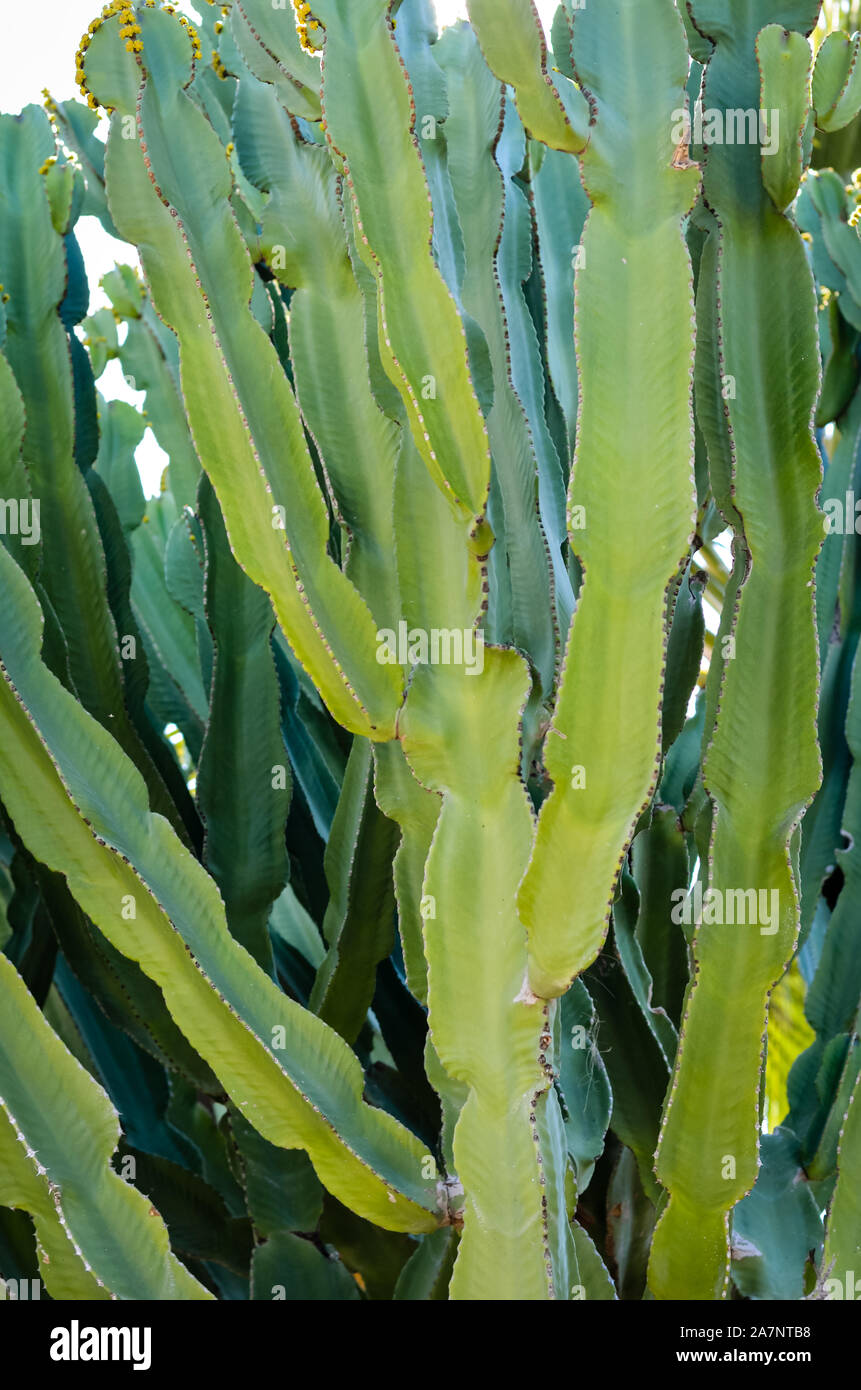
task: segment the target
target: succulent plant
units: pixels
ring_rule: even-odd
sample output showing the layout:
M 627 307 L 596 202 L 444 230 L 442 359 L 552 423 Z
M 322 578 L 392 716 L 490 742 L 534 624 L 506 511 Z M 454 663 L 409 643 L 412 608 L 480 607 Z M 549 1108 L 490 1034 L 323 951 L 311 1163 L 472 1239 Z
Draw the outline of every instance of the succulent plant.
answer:
M 41 1280 L 51 1299 L 797 1299 L 846 1287 L 861 1259 L 859 1062 L 861 838 L 858 534 L 861 284 L 857 182 L 812 160 L 815 140 L 854 128 L 861 105 L 856 39 L 835 30 L 813 53 L 817 0 L 628 0 L 559 6 L 548 41 L 528 0 L 469 0 L 470 21 L 438 32 L 430 0 L 233 0 L 192 23 L 174 5 L 108 3 L 80 42 L 80 96 L 0 118 L 0 991 L 0 1276 Z M 92 214 L 139 253 L 102 280 L 110 306 L 93 310 L 76 224 Z M 147 426 L 169 457 L 159 496 L 145 498 L 133 455 Z M 111 360 L 145 397 L 144 410 L 104 398 L 95 385 Z

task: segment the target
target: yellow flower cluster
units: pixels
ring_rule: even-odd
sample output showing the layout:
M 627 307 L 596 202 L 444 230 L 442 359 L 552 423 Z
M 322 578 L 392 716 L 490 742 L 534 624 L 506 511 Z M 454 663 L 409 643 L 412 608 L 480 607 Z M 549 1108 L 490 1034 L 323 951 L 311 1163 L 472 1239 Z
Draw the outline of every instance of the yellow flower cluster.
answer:
M 227 69 L 223 63 L 216 49 L 212 49 L 212 66 L 218 77 L 223 80 L 227 78 L 229 74 Z
M 91 22 L 80 42 L 76 57 L 76 80 L 82 95 L 92 109 L 98 109 L 99 103 L 87 86 L 84 66 L 86 54 L 94 36 L 105 22 L 115 17 L 120 19 L 119 37 L 125 41 L 125 49 L 137 56 L 143 52 L 142 32 L 134 9 L 128 0 L 109 0 L 104 6 L 99 17 Z M 202 52 L 197 31 L 184 15 L 179 15 L 179 22 L 187 31 L 191 40 L 194 60 L 200 60 Z M 172 14 L 177 13 L 173 5 L 164 5 L 165 12 Z M 156 0 L 145 0 L 146 8 L 156 8 Z
M 87 86 L 84 65 L 87 50 L 93 38 L 105 22 L 114 17 L 119 17 L 121 24 L 120 34 L 126 41 L 125 47 L 129 52 L 140 53 L 143 47 L 134 9 L 129 5 L 128 0 L 110 0 L 103 7 L 100 16 L 93 20 L 81 40 L 76 57 L 76 78 L 81 94 L 93 110 L 98 109 L 100 104 Z
M 297 23 L 297 30 L 301 45 L 305 51 L 316 54 L 317 50 L 310 41 L 308 35 L 310 31 L 315 31 L 320 28 L 319 21 L 313 17 L 310 3 L 305 0 L 294 0 Z
M 193 57 L 194 61 L 199 61 L 202 57 L 202 52 L 198 32 L 190 22 L 184 15 L 178 15 L 179 23 L 186 29 L 192 44 Z

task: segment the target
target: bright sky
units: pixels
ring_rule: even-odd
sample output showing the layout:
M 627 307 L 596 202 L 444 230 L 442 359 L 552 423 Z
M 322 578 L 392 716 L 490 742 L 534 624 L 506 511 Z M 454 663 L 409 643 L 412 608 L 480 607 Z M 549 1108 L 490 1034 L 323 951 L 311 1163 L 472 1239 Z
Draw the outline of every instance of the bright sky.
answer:
M 1 0 L 3 42 L 0 48 L 0 111 L 16 113 L 29 102 L 42 103 L 42 88 L 47 87 L 56 99 L 75 95 L 74 58 L 80 38 L 101 8 L 101 0 Z M 87 265 L 91 288 L 91 311 L 107 301 L 97 282 L 116 262 L 137 263 L 137 255 L 131 247 L 108 236 L 95 218 L 84 218 L 76 226 Z M 135 455 L 149 496 L 157 493 L 166 458 L 149 429 Z M 112 362 L 98 382 L 99 389 L 107 398 L 120 398 L 143 406 L 144 394 L 131 392 L 126 384 L 118 362 Z M 466 4 L 460 0 L 433 0 L 441 27 L 466 16 Z M 559 0 L 537 0 L 537 7 L 545 24 L 549 24 Z M 193 15 L 194 5 L 185 4 L 181 6 Z

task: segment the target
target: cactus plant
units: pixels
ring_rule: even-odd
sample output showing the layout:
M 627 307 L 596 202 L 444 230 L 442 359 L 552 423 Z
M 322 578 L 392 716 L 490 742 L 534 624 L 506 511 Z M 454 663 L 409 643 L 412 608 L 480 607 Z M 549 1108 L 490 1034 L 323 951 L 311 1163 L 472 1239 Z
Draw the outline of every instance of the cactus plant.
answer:
M 0 1277 L 39 1277 L 52 1299 L 572 1300 L 802 1298 L 849 1278 L 861 1256 L 858 915 L 859 619 L 855 509 L 861 422 L 861 274 L 856 185 L 813 155 L 859 120 L 858 38 L 834 30 L 813 55 L 816 0 L 636 0 L 560 5 L 547 37 L 530 0 L 468 0 L 469 19 L 439 33 L 430 0 L 235 0 L 192 21 L 171 5 L 111 0 L 80 42 L 80 96 L 0 118 L 0 949 Z M 93 307 L 77 233 L 91 215 L 139 254 L 104 277 L 102 307 Z M 144 497 L 133 454 L 147 425 L 169 457 L 158 497 Z M 103 397 L 112 360 L 144 395 L 143 410 Z

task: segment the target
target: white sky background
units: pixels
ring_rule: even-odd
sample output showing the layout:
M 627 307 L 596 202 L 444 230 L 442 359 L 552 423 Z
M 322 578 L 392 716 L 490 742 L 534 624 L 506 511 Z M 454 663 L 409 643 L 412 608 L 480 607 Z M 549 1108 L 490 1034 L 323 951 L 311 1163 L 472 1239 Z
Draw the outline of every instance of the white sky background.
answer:
M 0 112 L 16 113 L 29 102 L 42 103 L 42 89 L 47 87 L 56 100 L 78 95 L 74 80 L 75 56 L 80 38 L 93 18 L 101 11 L 101 0 L 0 0 Z M 79 220 L 76 230 L 86 262 L 91 287 L 91 311 L 108 302 L 97 281 L 117 262 L 139 264 L 135 249 L 107 235 L 96 218 L 90 217 Z M 136 455 L 147 495 L 156 495 L 167 458 L 148 429 Z M 143 408 L 144 394 L 131 392 L 124 381 L 119 362 L 110 362 L 97 387 L 108 399 L 125 399 Z M 459 0 L 433 0 L 441 26 L 466 17 L 466 4 Z M 537 0 L 537 8 L 548 27 L 559 0 Z M 193 14 L 195 7 L 185 4 L 181 6 Z

